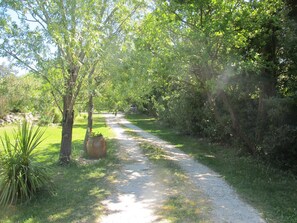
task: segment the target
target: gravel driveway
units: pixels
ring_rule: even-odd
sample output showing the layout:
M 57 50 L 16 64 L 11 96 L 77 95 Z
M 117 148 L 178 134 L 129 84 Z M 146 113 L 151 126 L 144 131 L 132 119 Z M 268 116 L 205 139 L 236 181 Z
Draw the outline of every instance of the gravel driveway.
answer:
M 207 198 L 211 206 L 210 217 L 209 222 L 221 223 L 225 222 L 232 223 L 263 223 L 265 222 L 259 213 L 252 207 L 241 200 L 233 189 L 223 180 L 221 176 L 205 166 L 196 161 L 188 155 L 166 142 L 146 132 L 129 122 L 120 114 L 116 117 L 110 114 L 105 114 L 106 122 L 114 131 L 119 142 L 119 158 L 121 162 L 120 172 L 117 175 L 116 192 L 103 202 L 108 211 L 99 222 L 104 223 L 118 222 L 131 223 L 168 222 L 160 216 L 156 216 L 156 212 L 160 207 L 166 198 L 166 190 L 170 189 L 156 179 L 157 171 L 156 167 L 143 155 L 137 141 L 132 137 L 126 134 L 123 127 L 134 130 L 140 138 L 158 146 L 164 149 L 168 156 L 178 164 L 188 177 L 188 178 Z

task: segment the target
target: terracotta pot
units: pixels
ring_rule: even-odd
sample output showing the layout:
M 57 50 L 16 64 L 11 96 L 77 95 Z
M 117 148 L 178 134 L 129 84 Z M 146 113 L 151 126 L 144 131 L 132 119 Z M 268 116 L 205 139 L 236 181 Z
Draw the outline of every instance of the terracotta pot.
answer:
M 106 144 L 105 140 L 103 136 L 94 136 L 89 138 L 87 142 L 87 153 L 89 157 L 93 159 L 97 159 L 101 158 L 106 157 Z

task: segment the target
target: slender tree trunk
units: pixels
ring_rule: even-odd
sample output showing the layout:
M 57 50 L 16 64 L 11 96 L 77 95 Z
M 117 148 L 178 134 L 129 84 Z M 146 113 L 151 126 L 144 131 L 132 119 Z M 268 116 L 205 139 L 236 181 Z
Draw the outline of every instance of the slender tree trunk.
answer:
M 70 161 L 71 152 L 72 142 L 72 133 L 74 118 L 74 112 L 72 108 L 70 110 L 67 102 L 69 101 L 64 99 L 63 122 L 62 120 L 62 132 L 61 147 L 59 160 L 60 164 L 68 164 Z
M 87 141 L 89 136 L 92 132 L 93 126 L 93 112 L 94 108 L 93 95 L 94 93 L 92 89 L 93 85 L 93 81 L 92 77 L 95 71 L 96 66 L 98 61 L 93 65 L 93 66 L 91 70 L 88 75 L 88 86 L 90 90 L 89 90 L 88 94 L 89 98 L 88 103 L 88 119 L 87 128 L 84 141 L 84 150 L 87 151 L 86 145 L 87 147 Z
M 88 121 L 87 128 L 84 141 L 84 149 L 86 152 L 86 146 L 89 135 L 92 133 L 93 119 L 93 109 L 94 111 L 93 97 L 92 93 L 89 94 L 88 109 Z

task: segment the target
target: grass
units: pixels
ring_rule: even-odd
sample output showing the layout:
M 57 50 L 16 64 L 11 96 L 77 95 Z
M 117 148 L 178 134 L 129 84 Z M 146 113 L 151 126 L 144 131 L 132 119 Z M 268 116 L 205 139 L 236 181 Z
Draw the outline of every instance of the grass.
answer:
M 111 130 L 105 124 L 104 120 L 96 114 L 94 120 L 94 131 L 101 132 L 107 140 L 108 155 L 106 159 L 95 162 L 89 162 L 80 158 L 82 154 L 84 137 L 86 126 L 86 119 L 83 117 L 78 117 L 75 122 L 73 132 L 73 138 L 72 161 L 69 166 L 62 166 L 58 165 L 59 150 L 61 135 L 61 126 L 51 126 L 47 127 L 45 135 L 46 138 L 38 149 L 37 153 L 38 161 L 51 168 L 51 173 L 55 187 L 55 194 L 51 195 L 45 191 L 41 191 L 30 202 L 15 206 L 11 206 L 5 209 L 0 208 L 0 222 L 6 223 L 23 222 L 29 223 L 50 222 L 95 222 L 103 212 L 103 208 L 99 203 L 111 193 L 113 177 L 111 173 L 114 168 L 114 165 L 117 161 L 114 154 L 116 146 L 116 142 L 111 138 L 113 135 Z M 4 130 L 11 132 L 12 126 L 0 127 L 0 135 L 3 135 Z
M 143 152 L 158 168 L 158 177 L 161 182 L 169 188 L 170 188 L 170 192 L 167 192 L 167 198 L 161 207 L 157 214 L 161 216 L 167 220 L 172 223 L 181 223 L 185 222 L 190 223 L 194 223 L 198 222 L 203 223 L 209 222 L 207 219 L 209 218 L 208 214 L 210 210 L 210 205 L 203 196 L 201 192 L 197 190 L 195 186 L 190 182 L 188 178 L 184 172 L 177 163 L 169 159 L 163 149 L 154 145 L 147 143 L 141 143 L 140 146 L 142 148 Z
M 207 141 L 188 136 L 179 135 L 173 128 L 167 128 L 152 118 L 140 115 L 129 115 L 127 117 L 132 123 L 157 136 L 173 144 L 178 148 L 189 154 L 193 157 L 222 175 L 229 184 L 239 193 L 242 198 L 256 208 L 262 213 L 267 222 L 272 223 L 293 223 L 297 222 L 297 177 L 289 173 L 271 167 L 262 161 L 252 157 L 239 155 L 240 153 L 234 148 L 212 144 Z

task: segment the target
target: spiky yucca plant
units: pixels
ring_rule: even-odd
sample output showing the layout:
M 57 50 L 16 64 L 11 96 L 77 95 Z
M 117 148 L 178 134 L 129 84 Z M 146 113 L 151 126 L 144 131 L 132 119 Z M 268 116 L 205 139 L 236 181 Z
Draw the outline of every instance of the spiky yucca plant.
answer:
M 48 173 L 48 169 L 41 165 L 33 159 L 34 155 L 33 151 L 38 147 L 43 140 L 44 131 L 40 127 L 36 127 L 24 120 L 14 132 L 12 141 L 5 132 L 3 139 L 1 136 L 2 149 L 0 147 L 0 205 L 5 206 L 10 204 L 29 200 L 41 187 L 51 185 L 51 180 Z

